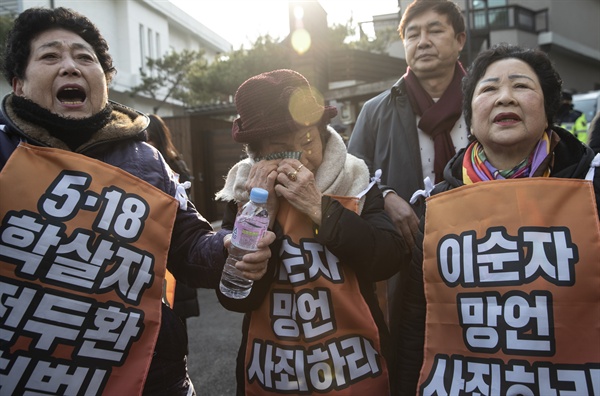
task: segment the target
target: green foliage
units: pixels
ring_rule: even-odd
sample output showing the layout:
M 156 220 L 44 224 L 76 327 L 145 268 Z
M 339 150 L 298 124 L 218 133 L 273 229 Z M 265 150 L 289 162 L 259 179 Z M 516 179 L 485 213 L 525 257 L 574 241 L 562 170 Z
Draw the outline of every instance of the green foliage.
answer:
M 347 38 L 355 35 L 357 29 L 352 26 L 352 18 L 347 23 L 343 25 L 339 24 L 335 24 L 329 27 L 329 34 L 328 39 L 330 48 L 335 49 L 343 48 L 349 46 L 346 42 Z
M 253 75 L 280 68 L 290 68 L 289 48 L 268 35 L 258 37 L 251 48 L 246 50 L 242 47 L 215 61 L 206 69 L 193 69 L 187 79 L 189 86 L 189 94 L 186 101 L 191 106 L 202 104 L 228 101 L 235 93 L 240 84 Z
M 396 29 L 386 28 L 388 29 L 382 30 L 377 32 L 377 37 L 374 39 L 370 39 L 365 35 L 361 33 L 360 40 L 349 43 L 348 46 L 353 49 L 357 49 L 381 54 L 387 54 L 387 47 L 391 42 L 395 41 L 400 40 L 399 34 Z
M 226 102 L 231 100 L 240 84 L 250 77 L 271 70 L 291 67 L 291 58 L 293 51 L 287 42 L 265 35 L 257 38 L 249 49 L 242 47 L 227 54 L 209 65 L 202 57 L 205 53 L 184 50 L 181 54 L 174 51 L 157 60 L 148 59 L 146 69 L 140 70 L 142 77 L 142 83 L 132 89 L 131 94 L 144 93 L 154 99 L 162 102 L 155 108 L 155 112 L 170 98 L 182 101 L 187 107 Z M 396 30 L 378 32 L 378 38 L 370 40 L 366 35 L 362 34 L 359 40 L 348 42 L 348 38 L 355 36 L 356 29 L 351 19 L 345 24 L 336 24 L 330 27 L 326 38 L 329 51 L 345 48 L 357 49 L 380 53 L 384 53 L 389 42 L 399 39 Z
M 353 24 L 353 20 L 351 19 L 343 25 L 339 24 L 335 24 L 329 27 L 329 42 L 331 50 L 346 48 L 367 51 L 382 54 L 386 54 L 388 45 L 394 41 L 400 40 L 398 33 L 396 29 L 389 28 L 377 31 L 377 37 L 373 39 L 368 37 L 362 30 L 361 27 L 357 27 Z M 360 34 L 358 40 L 350 40 L 348 39 L 355 36 L 358 28 Z
M 180 52 L 172 50 L 161 58 L 157 59 L 147 58 L 146 67 L 140 69 L 141 79 L 141 83 L 131 89 L 130 94 L 134 96 L 141 93 L 147 95 L 160 103 L 153 108 L 154 113 L 157 113 L 159 108 L 166 103 L 169 98 L 186 101 L 189 95 L 189 85 L 187 82 L 188 77 L 192 71 L 203 70 L 207 68 L 207 62 L 203 57 L 205 51 L 196 51 L 184 50 Z

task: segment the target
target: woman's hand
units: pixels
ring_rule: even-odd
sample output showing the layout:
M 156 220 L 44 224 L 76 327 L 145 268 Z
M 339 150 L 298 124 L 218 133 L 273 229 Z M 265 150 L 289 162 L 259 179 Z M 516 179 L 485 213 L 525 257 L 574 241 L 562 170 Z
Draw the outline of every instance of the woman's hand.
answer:
M 242 261 L 237 261 L 235 265 L 237 269 L 241 271 L 243 277 L 249 280 L 256 281 L 261 279 L 267 271 L 268 263 L 271 256 L 271 252 L 269 245 L 275 241 L 275 234 L 268 230 L 258 243 L 258 250 L 254 252 L 243 255 Z M 231 234 L 229 234 L 224 237 L 224 244 L 225 248 L 229 249 L 231 242 Z
M 259 187 L 267 190 L 269 194 L 267 204 L 267 208 L 270 220 L 269 228 L 272 228 L 275 220 L 279 205 L 277 194 L 274 188 L 277 178 L 277 169 L 281 160 L 277 159 L 278 160 L 262 160 L 253 165 L 250 170 L 248 178 L 244 186 L 249 193 L 253 187 Z
M 403 237 L 407 244 L 407 248 L 410 249 L 414 246 L 417 233 L 419 229 L 419 220 L 409 203 L 396 194 L 394 193 L 388 193 L 384 200 L 384 208 L 399 232 Z
M 321 199 L 322 195 L 316 186 L 314 174 L 303 165 L 300 161 L 293 159 L 284 159 L 279 164 L 277 171 L 277 183 L 275 186 L 275 191 L 284 198 L 298 210 L 308 215 L 315 224 L 321 226 Z

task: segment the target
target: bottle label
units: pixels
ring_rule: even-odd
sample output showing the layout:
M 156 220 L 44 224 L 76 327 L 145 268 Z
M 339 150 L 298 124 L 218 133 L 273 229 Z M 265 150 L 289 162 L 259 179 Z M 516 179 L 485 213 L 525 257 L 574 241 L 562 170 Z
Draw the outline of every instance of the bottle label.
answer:
M 249 250 L 256 250 L 258 242 L 263 236 L 268 227 L 269 221 L 268 217 L 255 217 L 251 219 L 245 218 L 237 218 L 232 234 L 232 242 L 236 247 Z

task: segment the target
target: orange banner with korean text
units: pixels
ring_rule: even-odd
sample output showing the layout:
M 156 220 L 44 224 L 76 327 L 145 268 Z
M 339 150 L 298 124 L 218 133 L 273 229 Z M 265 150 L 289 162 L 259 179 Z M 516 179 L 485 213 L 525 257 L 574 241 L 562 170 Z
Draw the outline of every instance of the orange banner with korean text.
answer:
M 245 369 L 246 381 L 244 394 L 258 396 L 283 394 L 306 395 L 324 394 L 333 395 L 389 395 L 389 377 L 376 324 L 362 295 L 356 274 L 349 266 L 344 266 L 334 254 L 316 240 L 311 219 L 282 198 L 276 219 L 283 229 L 284 239 L 279 255 L 281 263 L 269 292 L 258 309 L 252 312 L 246 346 Z M 353 197 L 336 197 L 345 208 L 354 211 L 358 210 L 358 199 Z
M 424 364 L 421 371 L 418 393 L 422 395 L 511 395 L 600 394 L 600 228 L 592 183 L 584 180 L 549 178 L 523 179 L 482 182 L 458 188 L 428 198 L 424 247 L 424 278 L 427 309 Z
M 132 395 L 141 394 L 160 327 L 160 308 L 168 249 L 178 202 L 172 197 L 128 173 L 99 161 L 67 151 L 21 144 L 12 155 L 0 174 L 0 220 L 0 333 L 1 337 L 0 394 L 123 394 Z

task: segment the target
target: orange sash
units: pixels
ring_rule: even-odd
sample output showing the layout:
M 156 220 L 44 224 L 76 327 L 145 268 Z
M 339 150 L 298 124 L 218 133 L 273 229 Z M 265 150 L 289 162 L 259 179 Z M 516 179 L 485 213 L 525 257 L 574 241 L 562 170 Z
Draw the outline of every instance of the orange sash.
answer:
M 176 281 L 174 277 L 170 271 L 166 270 L 165 273 L 165 277 L 163 295 L 163 300 L 168 306 L 172 308 L 174 304 Z
M 420 394 L 543 395 L 575 394 L 598 395 L 600 390 L 600 228 L 592 183 L 584 180 L 549 178 L 534 178 L 483 182 L 458 188 L 427 199 L 426 230 L 424 245 L 424 277 L 427 306 L 425 357 L 418 388 Z
M 286 234 L 280 254 L 281 263 L 269 293 L 258 310 L 252 312 L 246 351 L 246 395 L 291 394 L 312 394 L 323 393 L 339 395 L 388 395 L 389 391 L 387 366 L 381 354 L 381 347 L 377 327 L 366 303 L 361 295 L 355 273 L 341 264 L 329 250 L 314 239 L 311 219 L 291 206 L 287 201 L 281 199 L 277 219 Z M 350 197 L 334 197 L 350 210 L 357 210 L 358 199 Z
M 160 323 L 160 305 L 166 260 L 177 204 L 174 198 L 124 171 L 88 157 L 66 151 L 21 144 L 14 152 L 0 174 L 2 197 L 0 204 L 0 337 L 1 341 L 0 394 L 48 393 L 55 394 L 141 394 L 155 345 Z

